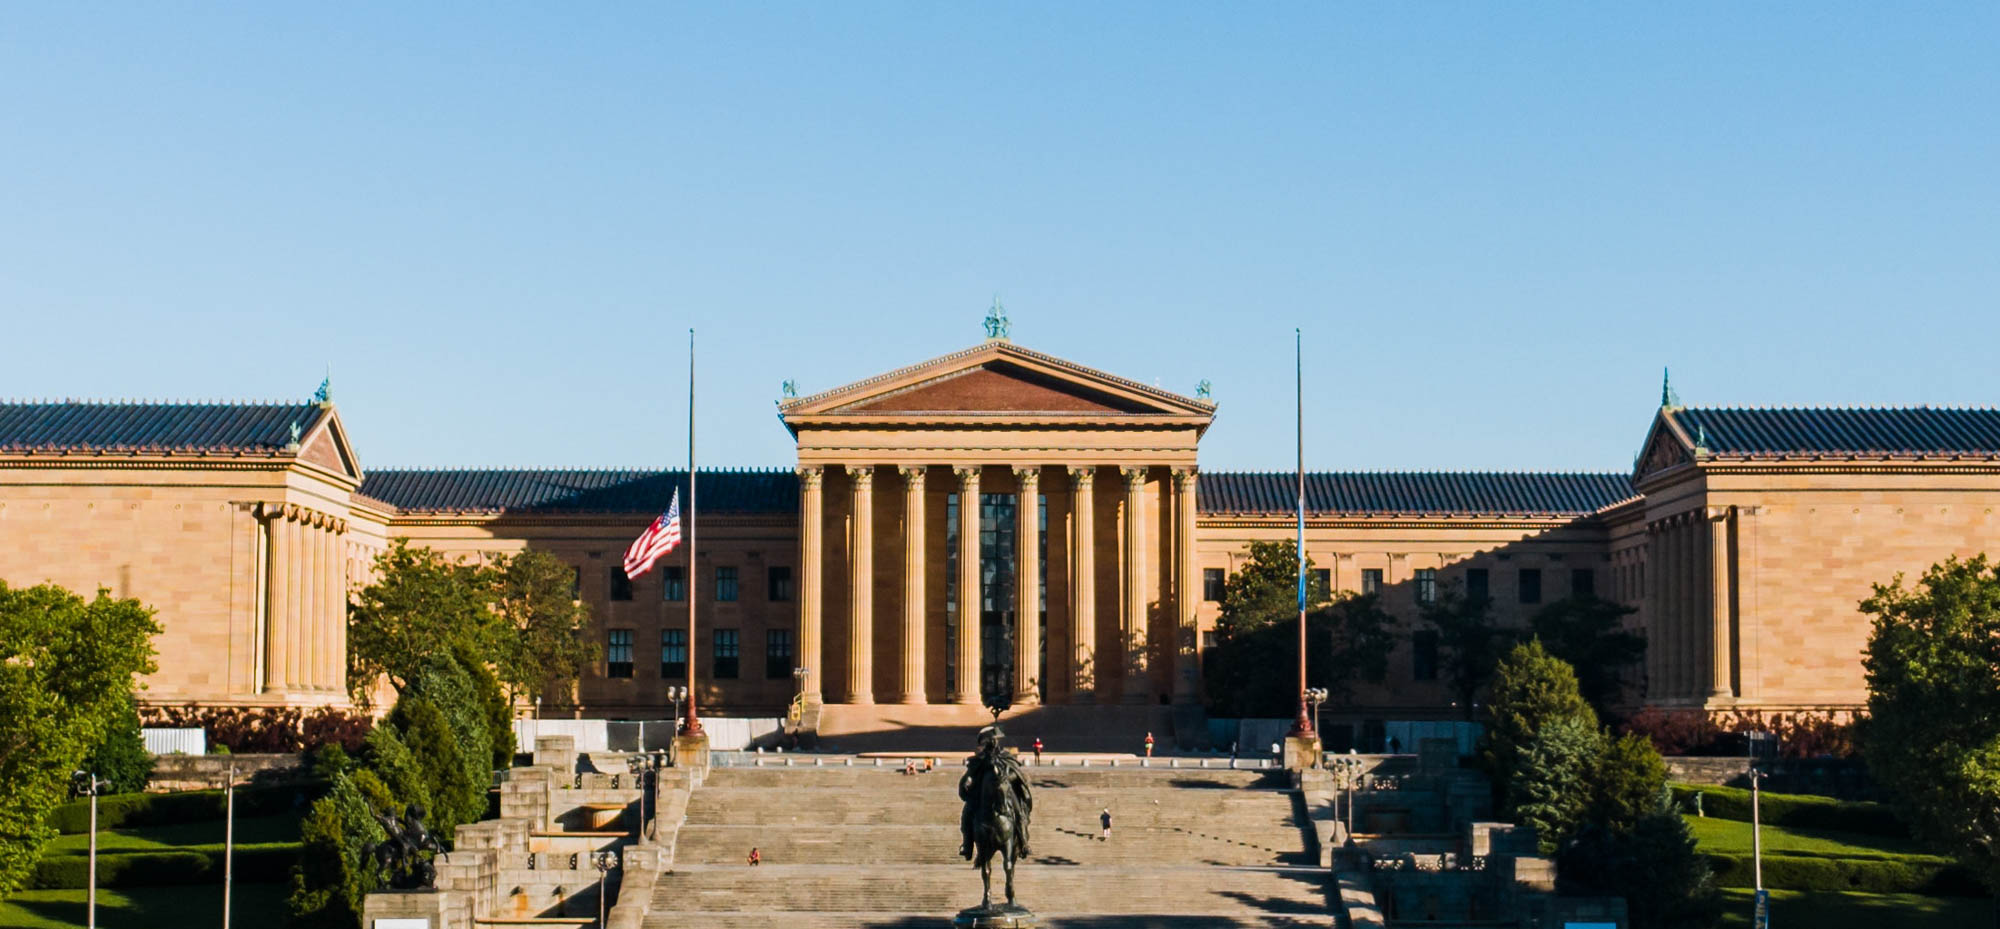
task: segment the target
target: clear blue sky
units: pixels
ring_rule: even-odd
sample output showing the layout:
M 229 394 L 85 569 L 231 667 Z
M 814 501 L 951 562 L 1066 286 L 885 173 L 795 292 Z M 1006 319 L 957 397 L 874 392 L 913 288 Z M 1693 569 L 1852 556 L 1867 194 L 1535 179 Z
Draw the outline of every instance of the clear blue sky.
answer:
M 1309 468 L 1624 470 L 1655 407 L 1663 364 L 1689 404 L 1830 405 L 2000 403 L 2000 5 L 1970 4 L 905 4 L 253 4 L 10 4 L 0 22 L 0 397 L 304 398 L 328 363 L 364 466 L 671 465 L 684 459 L 685 331 L 702 331 L 704 464 L 787 466 L 793 455 L 771 407 L 783 378 L 819 390 L 974 344 L 991 295 L 1003 296 L 1019 343 L 1183 392 L 1209 377 L 1222 408 L 1202 452 L 1205 467 L 1288 469 L 1291 459 L 1290 333 L 1307 332 Z

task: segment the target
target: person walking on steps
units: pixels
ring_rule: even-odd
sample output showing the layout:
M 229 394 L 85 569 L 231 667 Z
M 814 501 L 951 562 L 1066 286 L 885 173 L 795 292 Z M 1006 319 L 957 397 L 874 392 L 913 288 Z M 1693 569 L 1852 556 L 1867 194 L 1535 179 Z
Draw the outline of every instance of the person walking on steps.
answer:
M 757 847 L 753 847 L 748 855 L 747 862 L 749 866 L 759 866 L 761 863 L 761 856 L 760 851 Z
M 1037 736 L 1032 744 L 1033 752 L 1036 766 L 1042 764 L 1042 756 L 1044 745 L 1041 738 Z
M 1145 757 L 1149 758 L 1152 757 L 1155 744 L 1154 735 L 1150 731 L 1146 734 L 1144 742 Z
M 1110 841 L 1112 829 L 1112 816 L 1107 806 L 1102 811 L 1100 815 L 1101 833 L 1101 840 L 1106 842 Z

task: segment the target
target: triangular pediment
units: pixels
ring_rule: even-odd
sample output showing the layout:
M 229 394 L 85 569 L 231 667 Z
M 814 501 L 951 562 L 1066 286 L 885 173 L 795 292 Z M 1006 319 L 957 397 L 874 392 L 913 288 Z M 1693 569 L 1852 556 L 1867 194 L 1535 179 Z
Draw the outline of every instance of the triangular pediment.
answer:
M 1193 417 L 1205 422 L 1213 416 L 1214 404 L 1204 399 L 1189 398 L 997 340 L 980 346 L 821 393 L 783 402 L 780 415 L 790 424 L 821 417 L 844 419 L 989 417 L 999 415 L 1105 418 L 1148 417 Z
M 1693 460 L 1693 445 L 1673 419 L 1670 408 L 1663 407 L 1656 416 L 1635 466 L 1635 481 L 1650 475 Z
M 358 461 L 336 413 L 329 407 L 326 412 L 301 439 L 296 457 L 331 472 L 350 478 L 358 484 L 362 476 Z

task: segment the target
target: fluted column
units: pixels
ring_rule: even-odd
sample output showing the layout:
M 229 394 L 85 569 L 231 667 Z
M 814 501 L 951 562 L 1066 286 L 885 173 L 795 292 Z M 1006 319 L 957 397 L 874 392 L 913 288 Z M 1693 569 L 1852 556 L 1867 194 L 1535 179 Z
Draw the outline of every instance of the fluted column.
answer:
M 1013 469 L 1017 479 L 1016 518 L 1017 561 L 1015 607 L 1014 705 L 1039 705 L 1040 646 L 1040 547 L 1039 466 L 1026 466 Z
M 309 673 L 312 690 L 330 691 L 329 642 L 331 586 L 330 582 L 331 552 L 328 543 L 330 536 L 327 519 L 322 515 L 315 515 L 307 531 L 310 542 L 312 596 L 309 607 L 311 617 L 308 626 L 311 659 Z
M 1680 562 L 1678 527 L 1678 517 L 1668 517 L 1663 524 L 1660 538 L 1662 557 L 1660 580 L 1662 628 L 1663 696 L 1675 700 L 1680 696 L 1681 676 L 1680 668 L 1682 643 L 1679 626 Z
M 1094 553 L 1095 545 L 1093 488 L 1095 468 L 1091 467 L 1072 467 L 1068 471 L 1071 482 L 1074 538 L 1070 547 L 1073 569 L 1069 584 L 1072 600 L 1070 607 L 1070 703 L 1094 703 L 1095 674 L 1094 657 L 1096 640 L 1095 609 L 1096 603 Z
M 1685 591 L 1683 599 L 1684 671 L 1683 694 L 1692 701 L 1697 701 L 1705 695 L 1708 674 L 1706 664 L 1706 647 L 1704 630 L 1707 605 L 1702 583 L 1705 571 L 1702 547 L 1704 533 L 1702 512 L 1698 510 L 1687 513 L 1683 520 L 1683 543 Z
M 1125 559 L 1123 583 L 1123 634 L 1124 660 L 1123 703 L 1144 704 L 1151 702 L 1148 675 L 1147 607 L 1145 582 L 1147 558 L 1144 525 L 1144 490 L 1148 469 L 1141 467 L 1120 469 L 1125 482 Z
M 290 571 L 293 561 L 293 524 L 280 505 L 272 509 L 268 516 L 267 596 L 265 622 L 265 693 L 279 693 L 289 688 L 292 637 L 290 606 L 295 596 Z
M 1193 468 L 1178 468 L 1173 470 L 1176 521 L 1174 562 L 1176 574 L 1174 587 L 1177 628 L 1173 694 L 1176 704 L 1193 704 L 1198 700 L 1198 651 L 1196 647 L 1197 623 L 1196 611 L 1200 600 L 1196 545 L 1197 471 Z
M 287 529 L 291 536 L 290 555 L 286 567 L 290 579 L 291 601 L 286 604 L 288 641 L 286 661 L 286 682 L 289 690 L 302 690 L 309 686 L 309 657 L 307 653 L 308 640 L 306 627 L 311 617 L 307 607 L 311 594 L 308 572 L 310 557 L 303 512 L 293 508 Z
M 1734 507 L 1718 506 L 1707 508 L 1710 548 L 1711 684 L 1709 692 L 1710 697 L 1727 698 L 1733 696 L 1731 671 L 1730 620 L 1731 589 L 1729 565 L 1729 533 Z
M 980 517 L 980 493 L 981 469 L 978 465 L 954 468 L 960 484 L 958 556 L 956 659 L 957 673 L 952 701 L 962 705 L 979 705 L 981 701 L 980 634 L 981 618 Z
M 1651 576 L 1643 584 L 1646 636 L 1646 663 L 1647 673 L 1646 702 L 1655 702 L 1665 695 L 1666 687 L 1664 653 L 1665 640 L 1660 580 L 1664 547 L 1660 524 L 1650 522 L 1646 531 L 1647 539 L 1641 577 Z
M 800 556 L 799 574 L 800 580 L 798 626 L 798 662 L 807 670 L 803 685 L 804 699 L 812 705 L 823 702 L 822 678 L 824 657 L 821 653 L 823 603 L 823 468 L 819 466 L 802 466 L 797 469 L 801 489 L 799 542 Z
M 301 690 L 319 690 L 317 665 L 319 624 L 318 605 L 320 586 L 317 570 L 320 559 L 314 514 L 301 512 L 297 526 L 298 538 L 298 572 L 297 621 L 294 627 L 298 671 L 294 683 Z
M 336 694 L 346 695 L 347 691 L 347 640 L 348 634 L 347 611 L 348 600 L 347 547 L 344 537 L 348 523 L 343 519 L 336 522 L 331 534 L 333 596 L 330 635 L 329 663 L 332 670 L 331 685 Z
M 850 631 L 848 664 L 849 686 L 847 702 L 857 704 L 873 704 L 872 682 L 873 630 L 873 567 L 872 498 L 873 467 L 864 465 L 848 467 L 852 489 L 852 504 L 850 522 Z
M 905 482 L 905 551 L 904 570 L 901 678 L 902 682 L 900 701 L 906 704 L 925 704 L 925 631 L 926 609 L 925 560 L 925 469 L 922 465 L 898 469 Z

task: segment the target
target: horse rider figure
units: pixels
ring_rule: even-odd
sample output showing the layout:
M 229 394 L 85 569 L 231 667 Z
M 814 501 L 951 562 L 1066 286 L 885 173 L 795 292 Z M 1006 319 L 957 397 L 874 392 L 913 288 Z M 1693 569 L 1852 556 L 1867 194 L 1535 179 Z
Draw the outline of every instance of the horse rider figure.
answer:
M 386 835 L 385 841 L 375 846 L 374 854 L 378 867 L 378 885 L 401 889 L 409 889 L 433 886 L 435 879 L 435 865 L 431 860 L 420 857 L 420 852 L 442 853 L 442 848 L 422 822 L 425 812 L 420 804 L 407 805 L 403 818 L 377 812 L 373 814 Z
M 958 785 L 958 794 L 963 803 L 961 821 L 962 840 L 961 855 L 980 867 L 987 890 L 981 907 L 990 906 L 990 868 L 992 856 L 1000 854 L 1006 874 L 1008 904 L 1014 904 L 1012 881 L 1014 863 L 1030 854 L 1029 836 L 1032 807 L 1031 787 L 1018 759 L 1002 747 L 1003 731 L 996 725 L 981 729 L 977 752 L 965 761 L 966 770 Z

